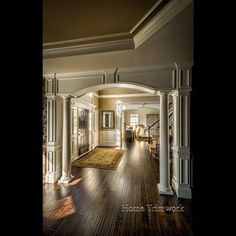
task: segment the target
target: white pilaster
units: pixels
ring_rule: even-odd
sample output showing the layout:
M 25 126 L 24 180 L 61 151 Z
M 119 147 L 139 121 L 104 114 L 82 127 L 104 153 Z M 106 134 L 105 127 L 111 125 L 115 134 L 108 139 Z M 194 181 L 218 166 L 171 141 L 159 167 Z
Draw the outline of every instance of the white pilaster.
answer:
M 159 192 L 160 194 L 173 195 L 173 192 L 170 185 L 170 181 L 169 152 L 169 135 L 168 114 L 168 93 L 166 92 L 159 92 L 160 98 L 160 182 L 158 185 Z
M 190 155 L 190 101 L 189 103 L 190 98 L 189 94 L 191 90 L 179 90 L 172 93 L 173 98 L 174 118 L 174 133 L 173 156 L 173 172 L 172 185 L 178 197 L 187 198 L 192 198 L 191 184 L 190 180 L 191 178 Z
M 66 183 L 66 184 L 72 179 L 71 170 L 71 96 L 69 95 L 60 95 L 63 99 L 63 130 L 62 149 L 62 174 L 61 179 L 57 182 L 62 183 Z
M 46 96 L 47 98 L 47 148 L 45 168 L 46 170 L 44 181 L 46 183 L 55 183 L 61 176 L 61 169 L 60 162 L 62 153 L 62 149 L 60 136 L 61 132 L 57 128 L 60 127 L 61 118 L 60 120 L 60 112 L 61 102 L 59 97 L 51 94 Z

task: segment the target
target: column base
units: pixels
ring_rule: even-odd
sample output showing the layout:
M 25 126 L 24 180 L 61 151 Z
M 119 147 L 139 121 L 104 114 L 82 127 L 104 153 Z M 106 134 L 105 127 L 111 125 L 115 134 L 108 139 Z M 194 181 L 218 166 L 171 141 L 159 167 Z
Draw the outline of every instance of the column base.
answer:
M 60 168 L 55 171 L 53 172 L 47 172 L 44 177 L 44 183 L 56 183 L 60 178 L 61 174 L 61 170 Z
M 176 192 L 178 198 L 182 198 L 191 199 L 192 197 L 192 191 L 189 185 L 181 184 L 180 186 L 179 184 L 178 190 Z
M 60 181 L 59 179 L 58 182 L 60 184 L 67 184 L 75 177 L 72 175 L 68 177 L 61 177 Z
M 183 198 L 190 199 L 192 198 L 192 192 L 190 186 L 179 186 L 177 195 L 179 198 Z
M 179 185 L 176 180 L 177 179 L 173 177 L 172 180 L 172 185 L 175 192 L 178 198 L 182 198 L 191 199 L 192 197 L 192 190 L 189 184 L 181 184 Z
M 166 195 L 174 195 L 174 194 L 172 190 L 171 186 L 168 187 L 170 188 L 165 188 L 161 187 L 161 186 L 159 182 L 158 185 L 159 194 Z

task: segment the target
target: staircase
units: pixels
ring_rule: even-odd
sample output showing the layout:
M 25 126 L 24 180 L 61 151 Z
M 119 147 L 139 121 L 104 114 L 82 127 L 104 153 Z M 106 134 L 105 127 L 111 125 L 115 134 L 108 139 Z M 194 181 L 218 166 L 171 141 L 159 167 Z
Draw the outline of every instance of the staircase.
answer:
M 159 143 L 159 126 L 160 120 L 155 121 L 152 125 L 147 128 L 148 132 L 148 139 L 149 147 L 149 151 L 152 157 L 157 159 L 158 161 L 159 159 L 159 152 L 160 148 Z M 169 126 L 172 127 L 173 123 L 173 108 L 171 108 L 168 113 L 169 113 Z M 171 141 L 173 139 L 170 139 L 170 143 Z M 171 142 L 170 145 L 171 147 Z

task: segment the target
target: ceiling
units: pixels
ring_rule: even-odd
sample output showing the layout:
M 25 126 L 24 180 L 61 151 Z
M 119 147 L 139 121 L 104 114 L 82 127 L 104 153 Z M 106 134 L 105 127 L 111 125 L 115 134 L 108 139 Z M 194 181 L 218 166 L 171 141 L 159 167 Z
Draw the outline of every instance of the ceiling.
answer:
M 93 0 L 86 1 L 78 0 L 43 0 L 43 71 L 44 75 L 76 72 L 104 70 L 118 68 L 136 68 L 160 65 L 168 65 L 176 63 L 193 63 L 193 0 L 101 0 L 97 1 Z
M 43 58 L 53 58 L 76 55 L 134 49 L 141 45 L 165 24 L 194 0 L 122 0 L 118 1 L 112 0 L 89 1 L 75 0 L 68 1 L 62 0 L 43 0 Z
M 83 71 L 100 70 L 111 68 L 122 68 L 135 67 L 159 65 L 166 65 L 185 62 L 193 62 L 193 4 L 191 4 L 186 7 L 176 16 L 162 27 L 160 30 L 147 40 L 138 48 L 134 49 L 88 54 L 68 56 L 52 58 L 44 58 L 43 63 L 43 74 L 58 73 L 66 73 Z
M 106 35 L 129 32 L 145 14 L 155 3 L 161 1 L 153 0 L 98 0 L 100 1 L 92 0 L 43 0 L 43 42 L 45 43 L 76 39 Z

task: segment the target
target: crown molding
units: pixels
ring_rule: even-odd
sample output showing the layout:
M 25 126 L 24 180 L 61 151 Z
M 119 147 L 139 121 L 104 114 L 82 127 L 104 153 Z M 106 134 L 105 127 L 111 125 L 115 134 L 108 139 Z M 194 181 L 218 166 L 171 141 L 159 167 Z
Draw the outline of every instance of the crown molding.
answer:
M 95 43 L 103 40 L 106 41 L 110 41 L 120 39 L 128 39 L 126 38 L 130 36 L 130 34 L 129 32 L 126 32 L 122 33 L 118 33 L 114 34 L 104 35 L 99 36 L 82 38 L 70 40 L 61 41 L 46 43 L 43 44 L 43 46 L 46 50 L 48 48 L 46 47 L 61 46 L 71 46 L 79 44 L 84 44 Z
M 149 38 L 157 32 L 166 24 L 178 14 L 186 7 L 191 3 L 194 1 L 192 0 L 173 0 L 169 2 L 163 8 L 163 9 L 158 12 L 133 38 L 134 40 L 135 48 L 139 47 L 142 44 Z
M 194 0 L 170 0 L 161 10 L 157 11 L 156 15 L 145 25 L 145 20 L 153 14 L 160 4 L 165 2 L 162 0 L 156 2 L 153 6 L 129 32 L 126 32 L 114 34 L 100 36 L 83 38 L 56 42 L 46 43 L 43 44 L 43 58 L 51 58 L 76 55 L 96 53 L 103 52 L 125 50 L 130 49 L 134 49 L 138 47 L 162 28 L 166 24 L 178 14 Z
M 163 0 L 158 0 L 148 12 L 141 18 L 135 26 L 131 29 L 130 34 L 134 33 L 135 30 L 144 23 L 144 22 L 155 10 L 160 4 L 161 2 L 162 4 Z
M 86 44 L 82 45 L 78 45 L 62 47 L 44 49 L 43 52 L 43 57 L 46 58 L 55 57 L 70 56 L 77 55 L 94 53 L 110 51 L 115 51 L 129 49 L 133 49 L 134 47 L 134 43 L 133 39 L 129 38 L 130 39 L 124 39 L 120 40 L 103 42 Z

